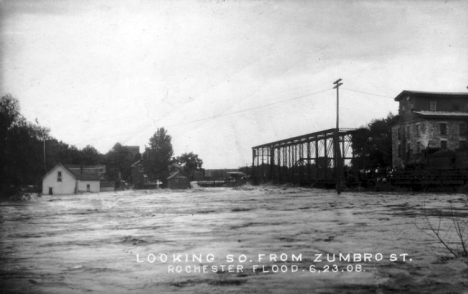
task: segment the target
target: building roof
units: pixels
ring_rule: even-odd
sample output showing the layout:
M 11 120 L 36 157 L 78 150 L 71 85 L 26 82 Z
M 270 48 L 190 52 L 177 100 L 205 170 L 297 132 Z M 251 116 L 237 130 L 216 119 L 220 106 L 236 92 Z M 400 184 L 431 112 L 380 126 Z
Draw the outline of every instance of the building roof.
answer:
M 442 118 L 468 118 L 468 113 L 466 112 L 456 112 L 438 111 L 412 111 L 416 114 L 425 117 Z
M 410 94 L 413 94 L 423 96 L 455 96 L 464 97 L 468 98 L 468 92 L 432 92 L 418 91 L 408 90 L 404 90 L 393 100 L 398 101 Z
M 101 181 L 101 177 L 99 175 L 87 174 L 75 174 L 76 178 L 81 181 Z
M 64 168 L 72 176 L 76 179 L 82 181 L 100 181 L 102 176 L 101 170 L 103 166 L 105 171 L 105 166 L 100 165 L 98 166 L 90 166 L 68 165 L 64 165 L 60 163 L 57 164 L 57 165 L 52 168 L 49 172 L 47 172 L 43 178 L 47 177 L 49 174 L 53 172 L 56 168 L 60 166 Z
M 75 177 L 77 179 L 81 181 L 99 181 L 102 179 L 104 171 L 105 171 L 105 166 L 103 165 L 86 166 L 72 165 L 65 165 L 64 167 L 72 173 Z
M 58 163 L 58 164 L 48 171 L 43 177 L 43 179 L 53 172 L 56 168 L 61 167 L 63 167 L 71 176 L 76 178 L 76 176 L 68 169 L 63 165 L 60 163 Z
M 125 148 L 129 151 L 129 152 L 133 154 L 133 155 L 141 153 L 140 152 L 140 147 L 138 146 L 121 146 Z
M 137 161 L 131 165 L 131 167 L 135 167 L 139 165 L 138 164 L 142 161 L 140 160 Z
M 183 167 L 177 163 L 171 163 L 173 164 L 169 165 L 169 170 L 174 171 L 178 170 L 179 171 L 183 170 Z
M 179 171 L 174 171 L 176 172 L 171 173 L 169 177 L 166 179 L 169 180 L 175 178 L 188 178 Z

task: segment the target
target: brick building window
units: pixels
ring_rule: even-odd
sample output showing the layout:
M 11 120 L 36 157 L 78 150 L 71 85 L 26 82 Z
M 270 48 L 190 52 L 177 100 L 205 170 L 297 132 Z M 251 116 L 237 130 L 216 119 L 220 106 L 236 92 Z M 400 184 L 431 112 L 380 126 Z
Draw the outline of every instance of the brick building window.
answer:
M 459 148 L 462 149 L 467 149 L 467 144 L 465 140 L 460 140 L 459 144 Z
M 443 140 L 441 140 L 440 143 L 441 149 L 445 150 L 446 148 L 447 150 L 447 141 Z
M 447 133 L 447 127 L 446 123 L 440 123 L 440 134 L 442 135 L 446 135 Z
M 430 101 L 430 111 L 436 111 L 437 109 L 437 102 L 435 101 Z
M 57 176 L 57 180 L 58 182 L 62 182 L 62 175 L 61 171 L 58 171 Z
M 461 123 L 459 126 L 459 135 L 462 136 L 466 136 L 467 134 L 467 125 L 465 123 Z

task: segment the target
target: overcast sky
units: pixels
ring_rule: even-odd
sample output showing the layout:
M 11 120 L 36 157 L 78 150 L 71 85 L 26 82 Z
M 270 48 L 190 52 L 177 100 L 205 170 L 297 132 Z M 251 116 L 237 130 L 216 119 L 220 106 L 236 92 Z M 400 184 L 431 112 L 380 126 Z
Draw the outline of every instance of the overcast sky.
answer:
M 127 145 L 140 145 L 142 150 L 158 127 L 165 127 L 172 137 L 175 155 L 192 151 L 204 159 L 204 168 L 236 168 L 251 163 L 251 146 L 335 127 L 336 93 L 332 88 L 335 80 L 342 77 L 344 84 L 340 93 L 340 123 L 342 127 L 358 127 L 396 111 L 397 103 L 392 99 L 403 90 L 468 92 L 468 1 L 149 1 L 85 1 L 17 0 L 1 2 L 1 94 L 10 93 L 20 101 L 23 115 L 32 122 L 36 119 L 58 139 L 81 148 L 89 144 L 105 154 L 117 142 Z

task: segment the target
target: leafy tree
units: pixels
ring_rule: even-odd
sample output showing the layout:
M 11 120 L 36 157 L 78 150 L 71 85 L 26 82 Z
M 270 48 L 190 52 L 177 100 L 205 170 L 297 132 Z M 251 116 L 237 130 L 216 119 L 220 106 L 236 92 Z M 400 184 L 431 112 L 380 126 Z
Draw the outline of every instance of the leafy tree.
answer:
M 9 195 L 15 193 L 22 185 L 37 184 L 45 171 L 44 163 L 42 155 L 43 153 L 42 143 L 44 138 L 48 136 L 49 130 L 27 122 L 20 113 L 20 107 L 17 99 L 8 94 L 0 98 L 0 195 Z
M 192 175 L 193 171 L 197 170 L 202 168 L 203 162 L 198 156 L 198 155 L 191 152 L 189 153 L 185 153 L 180 156 L 176 157 L 175 161 L 184 167 L 184 172 L 188 175 Z
M 382 119 L 375 119 L 368 124 L 368 126 L 360 129 L 353 135 L 352 144 L 355 156 L 352 162 L 353 167 L 356 169 L 371 169 L 381 167 L 391 166 L 392 154 L 392 135 L 391 127 L 396 119 L 393 114 L 389 113 L 387 117 Z
M 36 120 L 36 124 L 30 123 L 21 115 L 19 101 L 8 94 L 0 98 L 0 196 L 7 196 L 18 192 L 20 188 L 26 185 L 40 185 L 42 177 L 46 172 L 58 163 L 69 164 L 98 164 L 102 161 L 102 157 L 97 150 L 89 145 L 81 150 L 52 138 L 49 134 L 50 130 L 40 126 Z
M 105 156 L 107 175 L 109 179 L 116 180 L 120 177 L 124 180 L 126 180 L 130 177 L 131 173 L 131 165 L 136 162 L 139 158 L 139 153 L 135 156 L 126 148 L 119 143 L 116 143 L 113 147 Z
M 172 140 L 171 136 L 167 134 L 167 131 L 163 128 L 158 128 L 155 134 L 150 138 L 149 143 L 149 147 L 146 147 L 143 156 L 143 162 L 145 169 L 149 175 L 153 179 L 157 179 L 162 180 L 166 179 L 169 174 L 169 165 L 172 163 L 173 149 L 171 141 Z
M 93 147 L 89 145 L 85 146 L 80 152 L 81 162 L 81 164 L 86 165 L 96 165 L 101 164 L 102 160 L 102 155 Z

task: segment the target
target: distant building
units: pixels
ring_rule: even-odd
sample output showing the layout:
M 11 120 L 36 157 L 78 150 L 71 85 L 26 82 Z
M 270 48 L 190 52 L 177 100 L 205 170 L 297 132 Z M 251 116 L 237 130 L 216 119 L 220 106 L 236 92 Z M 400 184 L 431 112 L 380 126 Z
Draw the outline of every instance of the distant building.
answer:
M 132 154 L 133 158 L 135 158 L 135 156 L 140 155 L 140 147 L 138 146 L 121 146 L 126 149 Z
M 132 182 L 135 188 L 141 188 L 146 184 L 148 180 L 144 170 L 144 166 L 142 161 L 138 159 L 131 167 L 131 172 Z
M 205 169 L 204 172 L 204 179 L 207 180 L 225 180 L 229 178 L 232 174 L 233 173 L 237 173 L 241 171 L 238 169 Z
M 102 165 L 90 166 L 75 166 L 58 164 L 53 168 L 44 176 L 42 184 L 42 193 L 50 195 L 64 195 L 73 194 L 81 192 L 101 192 L 101 181 L 105 181 L 104 174 L 105 176 L 106 167 Z M 106 180 L 105 189 L 109 190 L 110 183 Z
M 467 142 L 468 134 L 467 130 L 468 120 L 468 93 L 443 93 L 431 92 L 409 91 L 404 90 L 394 99 L 399 103 L 399 109 L 397 122 L 392 127 L 392 164 L 394 167 L 403 166 L 421 156 L 421 153 L 444 149 L 454 150 L 467 148 Z
M 168 178 L 166 179 L 167 183 L 167 188 L 172 189 L 188 189 L 191 187 L 190 184 L 190 179 L 186 176 L 180 171 L 176 171 L 172 172 Z
M 116 189 L 116 182 L 114 181 L 102 181 L 101 179 L 100 184 L 100 191 L 102 192 L 115 191 Z
M 226 173 L 228 177 L 229 180 L 238 181 L 242 179 L 242 178 L 246 176 L 246 174 L 242 172 L 238 171 L 234 172 L 228 172 Z
M 191 180 L 194 181 L 203 181 L 205 178 L 205 173 L 204 169 L 199 169 L 192 171 Z

